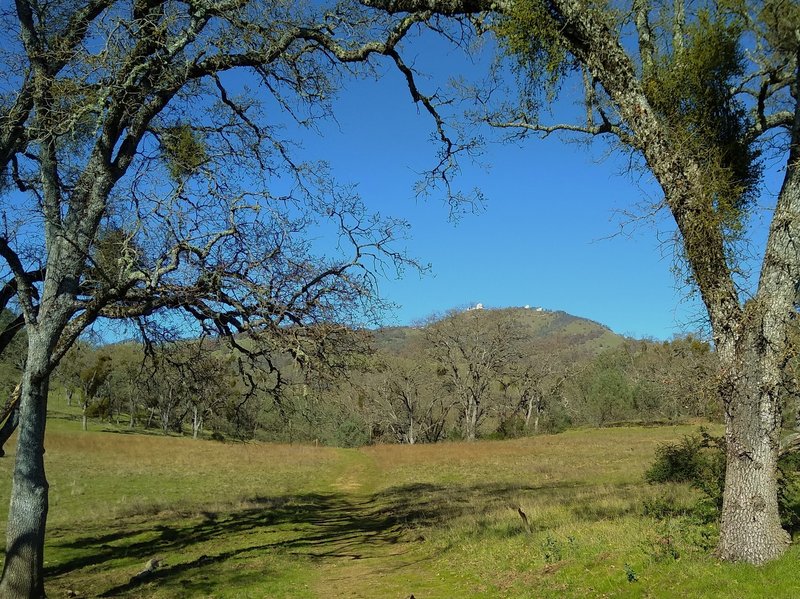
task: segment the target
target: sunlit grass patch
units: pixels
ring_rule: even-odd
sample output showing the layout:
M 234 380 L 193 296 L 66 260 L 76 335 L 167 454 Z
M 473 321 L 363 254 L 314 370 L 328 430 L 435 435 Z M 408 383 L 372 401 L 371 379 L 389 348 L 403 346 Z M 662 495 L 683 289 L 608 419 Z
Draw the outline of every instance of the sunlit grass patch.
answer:
M 47 456 L 52 498 L 46 551 L 48 591 L 55 598 L 71 591 L 81 597 L 108 596 L 153 598 L 216 597 L 417 597 L 421 599 L 463 597 L 701 597 L 800 596 L 793 570 L 798 551 L 764 569 L 718 564 L 711 555 L 717 527 L 692 517 L 698 494 L 682 484 L 648 485 L 642 477 L 659 444 L 681 438 L 691 427 L 570 431 L 564 434 L 511 441 L 409 446 L 379 446 L 353 450 L 253 443 L 219 443 L 171 437 L 78 431 L 79 423 L 63 421 L 49 431 Z M 146 580 L 131 579 L 153 557 L 163 564 Z M 0 460 L 7 494 L 12 459 Z M 720 591 L 709 595 L 706 584 Z

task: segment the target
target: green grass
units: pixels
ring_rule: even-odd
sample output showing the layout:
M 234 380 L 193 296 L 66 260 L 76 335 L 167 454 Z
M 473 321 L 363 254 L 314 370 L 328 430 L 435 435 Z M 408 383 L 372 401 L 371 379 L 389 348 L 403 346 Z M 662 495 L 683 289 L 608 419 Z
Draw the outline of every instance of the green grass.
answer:
M 262 444 L 226 444 L 182 438 L 103 432 L 98 424 L 84 434 L 78 422 L 62 417 L 48 423 L 47 460 L 52 499 L 45 557 L 48 595 L 61 598 L 71 591 L 81 597 L 108 596 L 154 598 L 203 597 L 226 598 L 376 598 L 531 597 L 800 597 L 797 563 L 800 553 L 794 546 L 783 559 L 763 568 L 718 563 L 710 555 L 716 531 L 682 516 L 659 520 L 644 515 L 644 503 L 669 494 L 675 504 L 691 505 L 692 491 L 682 486 L 649 486 L 641 478 L 658 445 L 693 431 L 692 427 L 628 428 L 577 431 L 517 441 L 442 444 L 433 446 L 376 446 L 357 450 Z M 0 460 L 0 518 L 5 519 L 14 445 L 9 443 L 9 457 Z M 144 584 L 130 581 L 150 558 L 160 558 L 164 564 Z M 524 525 L 518 509 L 526 513 L 530 527 Z

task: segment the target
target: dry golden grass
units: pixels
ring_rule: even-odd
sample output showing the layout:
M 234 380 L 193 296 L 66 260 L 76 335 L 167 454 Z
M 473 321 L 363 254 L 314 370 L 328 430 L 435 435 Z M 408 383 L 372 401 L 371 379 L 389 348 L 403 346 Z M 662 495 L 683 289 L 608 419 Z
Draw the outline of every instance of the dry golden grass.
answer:
M 289 494 L 305 490 L 327 472 L 333 472 L 338 461 L 338 450 L 332 448 L 248 443 L 222 443 L 163 436 L 76 430 L 76 426 L 59 423 L 48 430 L 46 444 L 46 465 L 50 489 L 50 525 L 59 525 L 104 517 L 127 516 L 179 508 L 184 511 L 235 505 L 254 497 Z M 10 456 L 0 461 L 0 475 L 7 481 L 14 465 Z M 5 518 L 8 501 L 0 503 L 0 517 Z
M 169 437 L 78 431 L 76 422 L 54 421 L 47 435 L 47 459 L 52 501 L 46 560 L 48 591 L 55 598 L 72 591 L 80 596 L 273 598 L 373 598 L 414 596 L 419 599 L 467 597 L 800 597 L 795 568 L 798 551 L 763 569 L 718 564 L 709 555 L 715 530 L 679 516 L 658 520 L 644 514 L 643 503 L 664 495 L 689 506 L 693 492 L 681 486 L 649 486 L 641 478 L 658 445 L 695 430 L 691 427 L 585 430 L 516 441 L 370 447 L 356 450 L 250 443 L 221 443 Z M 166 564 L 146 583 L 131 583 L 131 577 L 153 556 Z M 0 460 L 3 497 L 8 495 L 11 458 Z

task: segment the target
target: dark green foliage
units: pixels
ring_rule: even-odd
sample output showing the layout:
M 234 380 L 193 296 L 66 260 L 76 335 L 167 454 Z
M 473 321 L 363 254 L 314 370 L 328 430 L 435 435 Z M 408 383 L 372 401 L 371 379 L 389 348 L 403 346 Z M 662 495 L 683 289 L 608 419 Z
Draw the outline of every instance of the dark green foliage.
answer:
M 628 415 L 633 404 L 633 397 L 631 389 L 624 373 L 604 364 L 596 373 L 590 383 L 588 391 L 590 397 L 593 401 L 593 407 L 597 424 L 601 426 L 606 425 L 613 421 L 625 419 Z
M 645 473 L 645 479 L 651 483 L 678 482 L 688 483 L 703 493 L 707 502 L 717 511 L 721 509 L 725 475 L 725 445 L 724 438 L 711 435 L 702 427 L 698 435 L 685 436 L 679 443 L 662 445 L 657 449 L 655 461 Z
M 645 473 L 645 479 L 651 483 L 676 482 L 688 482 L 698 477 L 700 469 L 700 439 L 695 436 L 685 436 L 679 443 L 662 445 L 657 448 L 655 461 Z
M 747 139 L 745 133 L 749 126 L 746 108 L 730 96 L 731 83 L 744 74 L 744 56 L 739 44 L 743 26 L 737 19 L 725 14 L 712 14 L 702 9 L 686 28 L 683 49 L 659 57 L 645 77 L 645 92 L 652 105 L 669 122 L 669 129 L 683 147 L 699 159 L 699 163 L 707 165 L 704 186 L 708 190 L 707 201 L 711 202 L 720 225 L 731 231 L 739 231 L 742 213 L 755 198 L 760 175 L 757 151 Z
M 699 434 L 684 436 L 679 443 L 662 445 L 656 451 L 656 460 L 647 471 L 644 476 L 649 483 L 677 482 L 690 482 L 703 476 L 713 462 L 709 457 L 710 452 L 703 450 L 712 449 L 717 449 L 724 439 L 710 436 L 702 427 Z
M 630 564 L 626 563 L 625 562 L 624 567 L 627 581 L 630 583 L 638 581 L 638 577 L 635 571 Z
M 339 424 L 334 433 L 334 445 L 341 447 L 357 447 L 369 444 L 370 440 L 370 435 L 363 424 L 353 419 L 347 419 Z
M 549 535 L 548 534 L 543 544 L 543 555 L 545 562 L 549 564 L 557 562 L 562 559 L 562 547 L 560 542 L 556 539 Z
M 87 405 L 86 412 L 86 416 L 92 418 L 106 419 L 111 417 L 111 402 L 109 397 L 102 397 Z
M 509 439 L 518 438 L 524 436 L 526 432 L 524 418 L 518 415 L 511 415 L 501 420 L 494 434 L 488 436 L 488 438 L 497 439 Z
M 553 434 L 563 432 L 572 426 L 572 421 L 563 403 L 555 403 L 541 416 L 539 428 L 540 432 L 544 433 Z
M 165 129 L 161 137 L 162 149 L 171 178 L 178 182 L 195 173 L 199 167 L 208 161 L 208 157 L 205 144 L 195 131 L 187 124 L 182 124 Z
M 782 525 L 793 534 L 800 530 L 800 452 L 791 452 L 781 457 L 779 461 L 778 477 L 779 476 L 778 494 L 779 508 L 781 513 Z
M 674 501 L 670 498 L 663 496 L 649 498 L 644 500 L 642 506 L 642 511 L 643 515 L 659 520 L 664 520 L 673 516 L 686 515 L 686 512 L 677 507 Z
M 569 419 L 572 423 L 606 426 L 627 422 L 644 423 L 664 423 L 680 421 L 687 417 L 715 418 L 718 410 L 713 379 L 716 357 L 706 344 L 692 337 L 685 337 L 662 343 L 628 340 L 620 346 L 601 352 L 588 367 L 570 380 L 566 388 L 570 407 Z
M 710 435 L 703 427 L 698 434 L 686 436 L 678 443 L 661 445 L 656 452 L 656 459 L 644 475 L 649 483 L 663 483 L 668 482 L 687 483 L 703 493 L 703 499 L 692 511 L 692 515 L 704 521 L 716 520 L 721 512 L 726 466 L 725 438 Z M 779 462 L 778 494 L 782 525 L 793 531 L 800 529 L 800 454 L 794 452 L 780 457 Z M 645 513 L 657 518 L 677 515 L 674 506 L 668 500 L 656 499 L 645 504 Z

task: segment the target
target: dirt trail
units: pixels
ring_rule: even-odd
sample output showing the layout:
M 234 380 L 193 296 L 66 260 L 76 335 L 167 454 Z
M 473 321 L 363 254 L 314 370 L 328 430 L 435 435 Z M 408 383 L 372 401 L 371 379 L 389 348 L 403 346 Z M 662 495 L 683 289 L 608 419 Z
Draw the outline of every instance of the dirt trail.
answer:
M 378 474 L 377 465 L 374 458 L 357 449 L 342 449 L 342 472 L 330 486 L 337 492 L 352 495 L 362 495 L 374 492 L 378 482 Z
M 317 584 L 311 586 L 317 597 L 357 599 L 371 599 L 378 596 L 408 597 L 419 582 L 414 567 L 429 557 L 421 548 L 418 540 L 404 533 L 404 527 L 392 504 L 382 496 L 381 473 L 379 464 L 371 454 L 358 449 L 343 449 L 340 464 L 341 471 L 330 485 L 332 491 L 340 495 L 340 513 L 336 515 L 345 533 L 341 534 L 338 542 L 328 542 L 325 561 L 319 564 Z

